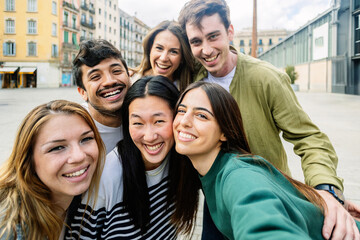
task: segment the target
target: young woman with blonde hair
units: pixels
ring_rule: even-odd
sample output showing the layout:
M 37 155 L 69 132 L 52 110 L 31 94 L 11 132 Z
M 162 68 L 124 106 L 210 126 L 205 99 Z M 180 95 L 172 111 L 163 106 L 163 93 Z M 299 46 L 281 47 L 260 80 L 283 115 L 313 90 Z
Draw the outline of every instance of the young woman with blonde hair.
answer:
M 36 107 L 27 114 L 19 128 L 11 155 L 1 169 L 0 178 L 0 239 L 46 239 L 55 240 L 60 238 L 65 227 L 67 210 L 75 196 L 80 196 L 87 191 L 96 195 L 98 188 L 101 172 L 102 159 L 104 159 L 104 147 L 96 127 L 89 113 L 78 104 L 63 100 L 56 100 Z

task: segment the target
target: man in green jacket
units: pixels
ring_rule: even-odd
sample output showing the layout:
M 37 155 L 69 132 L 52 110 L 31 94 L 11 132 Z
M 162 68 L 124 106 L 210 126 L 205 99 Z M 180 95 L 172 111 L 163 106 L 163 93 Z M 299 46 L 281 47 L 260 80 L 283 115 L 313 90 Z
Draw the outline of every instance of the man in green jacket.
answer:
M 224 0 L 190 0 L 180 12 L 179 21 L 188 38 L 193 55 L 199 63 L 195 81 L 201 80 L 218 83 L 230 92 L 237 102 L 241 112 L 246 133 L 252 153 L 262 156 L 284 172 L 290 175 L 286 154 L 280 138 L 280 132 L 284 139 L 294 144 L 294 152 L 300 156 L 305 179 L 305 183 L 316 188 L 327 204 L 328 209 L 325 214 L 323 233 L 324 239 L 345 239 L 352 236 L 359 238 L 355 223 L 349 212 L 356 216 L 360 217 L 360 208 L 343 198 L 342 194 L 343 188 L 343 180 L 336 175 L 336 169 L 338 160 L 334 149 L 327 136 L 318 129 L 301 107 L 290 85 L 289 77 L 270 64 L 254 58 L 238 53 L 230 46 L 234 33 L 234 29 L 230 22 L 229 8 Z M 348 213 L 340 203 L 345 204 Z

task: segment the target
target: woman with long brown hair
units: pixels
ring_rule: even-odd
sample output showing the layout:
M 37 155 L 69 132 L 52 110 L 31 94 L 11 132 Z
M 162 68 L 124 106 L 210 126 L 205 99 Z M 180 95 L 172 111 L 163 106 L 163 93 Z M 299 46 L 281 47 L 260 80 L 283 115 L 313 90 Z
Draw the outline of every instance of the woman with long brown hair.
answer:
M 104 147 L 96 127 L 89 113 L 83 108 L 79 104 L 63 100 L 55 100 L 37 107 L 30 111 L 24 119 L 19 128 L 11 155 L 1 169 L 0 178 L 0 239 L 30 239 L 34 240 L 43 239 L 57 240 L 62 236 L 66 220 L 67 210 L 76 196 L 80 197 L 84 192 L 89 191 L 89 196 L 93 194 L 96 199 L 101 172 L 102 159 L 104 159 Z
M 210 214 L 218 230 L 228 239 L 322 239 L 323 212 L 326 207 L 324 202 L 314 189 L 285 175 L 260 156 L 252 155 L 245 134 L 242 124 L 241 115 L 237 103 L 229 93 L 219 85 L 205 82 L 196 82 L 188 87 L 180 97 L 177 107 L 177 114 L 174 121 L 173 126 L 177 152 L 188 156 L 194 167 L 199 173 L 203 191 L 208 205 Z M 360 226 L 359 221 L 357 226 L 353 226 L 357 234 Z M 357 240 L 359 235 L 352 237 Z

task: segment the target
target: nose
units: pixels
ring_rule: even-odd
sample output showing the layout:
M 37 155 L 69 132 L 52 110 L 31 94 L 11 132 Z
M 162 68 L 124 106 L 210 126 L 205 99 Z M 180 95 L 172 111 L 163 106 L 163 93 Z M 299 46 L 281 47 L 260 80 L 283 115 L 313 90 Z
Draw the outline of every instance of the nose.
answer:
M 113 75 L 109 72 L 105 73 L 104 72 L 103 79 L 104 77 L 103 85 L 113 85 L 116 81 L 116 80 Z
M 163 51 L 160 56 L 159 59 L 162 61 L 167 61 L 168 57 L 168 55 L 167 51 Z
M 154 130 L 152 126 L 148 126 L 145 131 L 144 134 L 143 139 L 145 140 L 143 141 L 150 142 L 151 142 L 157 139 L 157 134 Z
M 86 154 L 85 152 L 80 145 L 76 144 L 78 145 L 72 146 L 72 147 L 70 155 L 68 159 L 68 163 L 76 163 L 81 162 L 86 158 Z
M 186 127 L 192 127 L 192 121 L 191 116 L 189 112 L 186 113 L 181 117 L 180 122 L 181 126 Z
M 204 55 L 210 56 L 212 54 L 213 50 L 213 49 L 207 41 L 204 41 L 202 51 Z

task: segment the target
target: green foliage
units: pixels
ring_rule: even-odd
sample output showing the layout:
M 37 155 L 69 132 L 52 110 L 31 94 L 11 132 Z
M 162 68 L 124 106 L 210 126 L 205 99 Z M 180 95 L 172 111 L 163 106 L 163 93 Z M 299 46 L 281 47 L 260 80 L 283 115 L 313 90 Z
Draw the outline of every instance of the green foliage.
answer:
M 293 85 L 298 78 L 298 74 L 295 70 L 295 67 L 293 66 L 287 65 L 289 66 L 286 66 L 285 70 L 289 77 L 291 81 L 291 85 L 292 83 Z

